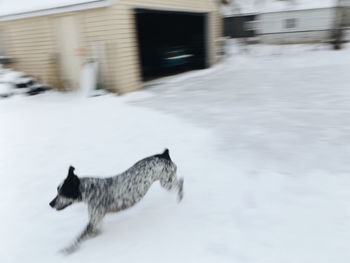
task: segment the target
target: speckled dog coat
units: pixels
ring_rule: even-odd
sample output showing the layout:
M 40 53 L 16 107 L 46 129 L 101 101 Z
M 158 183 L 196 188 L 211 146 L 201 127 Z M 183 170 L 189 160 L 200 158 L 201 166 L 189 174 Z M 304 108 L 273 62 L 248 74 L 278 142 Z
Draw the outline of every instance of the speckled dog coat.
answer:
M 177 179 L 176 174 L 177 167 L 170 158 L 168 148 L 163 153 L 151 156 L 143 159 L 121 174 L 107 178 L 79 177 L 74 174 L 74 167 L 69 167 L 68 176 L 57 188 L 57 196 L 50 202 L 50 206 L 57 210 L 61 210 L 74 203 L 81 201 L 86 203 L 88 207 L 89 219 L 88 225 L 71 246 L 63 250 L 66 252 L 73 252 L 80 242 L 89 236 L 96 234 L 100 223 L 107 212 L 117 212 L 129 208 L 141 200 L 155 181 L 159 180 L 162 187 L 168 190 L 177 190 L 178 196 L 178 200 L 181 201 L 183 194 L 183 178 Z

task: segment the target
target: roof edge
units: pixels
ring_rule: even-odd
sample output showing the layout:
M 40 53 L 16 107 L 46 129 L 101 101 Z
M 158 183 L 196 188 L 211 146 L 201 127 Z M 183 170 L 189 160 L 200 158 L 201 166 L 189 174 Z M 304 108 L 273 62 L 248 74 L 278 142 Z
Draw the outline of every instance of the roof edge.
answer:
M 50 8 L 36 10 L 32 11 L 16 13 L 5 15 L 0 15 L 0 22 L 14 20 L 29 18 L 34 17 L 43 16 L 62 13 L 69 12 L 79 11 L 84 10 L 98 8 L 106 7 L 110 5 L 111 0 L 93 0 L 93 1 L 82 3 L 73 4 L 62 6 Z

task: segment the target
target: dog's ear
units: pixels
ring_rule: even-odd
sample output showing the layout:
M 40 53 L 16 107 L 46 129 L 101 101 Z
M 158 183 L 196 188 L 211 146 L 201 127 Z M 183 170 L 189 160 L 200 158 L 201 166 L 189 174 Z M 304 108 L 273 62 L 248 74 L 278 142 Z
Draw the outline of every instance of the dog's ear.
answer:
M 78 176 L 74 173 L 75 169 L 73 166 L 70 166 L 68 172 L 67 181 L 73 182 L 75 183 L 76 181 L 80 181 L 79 180 Z
M 68 176 L 76 175 L 74 174 L 75 168 L 72 166 L 70 166 L 68 172 Z
M 63 184 L 61 190 L 61 194 L 67 197 L 72 198 L 74 199 L 79 198 L 80 194 L 79 188 L 80 182 L 79 178 L 74 173 L 75 168 L 72 166 L 69 167 L 68 175 Z

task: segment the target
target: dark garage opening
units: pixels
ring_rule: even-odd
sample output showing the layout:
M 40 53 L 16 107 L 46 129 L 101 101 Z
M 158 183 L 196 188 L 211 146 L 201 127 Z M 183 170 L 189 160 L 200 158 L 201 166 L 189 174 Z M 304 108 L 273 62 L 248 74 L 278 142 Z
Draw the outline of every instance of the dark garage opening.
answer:
M 174 74 L 185 71 L 195 69 L 207 68 L 206 47 L 206 15 L 194 13 L 160 11 L 141 9 L 136 9 L 135 12 L 140 60 L 143 79 L 146 80 L 162 76 Z

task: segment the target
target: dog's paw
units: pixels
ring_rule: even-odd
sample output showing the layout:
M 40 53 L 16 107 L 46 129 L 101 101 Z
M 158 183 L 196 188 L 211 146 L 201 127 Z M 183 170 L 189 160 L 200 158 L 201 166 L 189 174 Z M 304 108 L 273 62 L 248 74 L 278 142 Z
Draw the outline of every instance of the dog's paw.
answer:
M 179 179 L 178 194 L 178 202 L 180 202 L 183 198 L 183 187 L 184 179 L 182 178 Z
M 92 238 L 96 237 L 101 234 L 102 231 L 99 229 L 94 229 L 93 232 L 92 230 L 90 234 L 89 232 L 89 237 Z
M 67 256 L 73 253 L 78 249 L 78 245 L 77 244 L 73 244 L 70 246 L 62 249 L 58 252 L 60 253 Z

